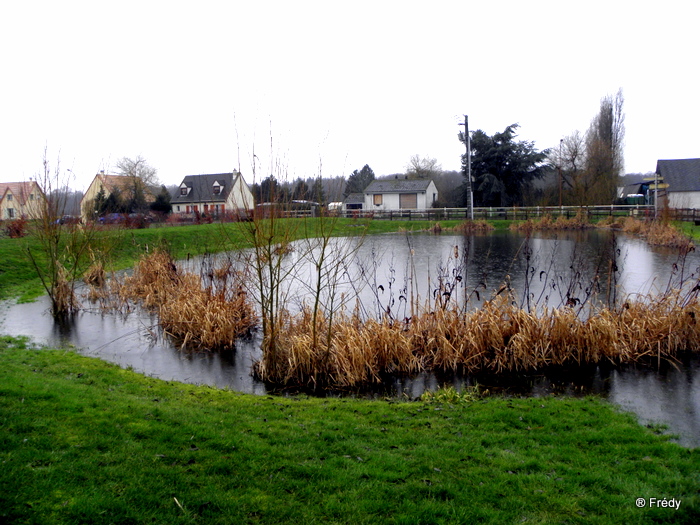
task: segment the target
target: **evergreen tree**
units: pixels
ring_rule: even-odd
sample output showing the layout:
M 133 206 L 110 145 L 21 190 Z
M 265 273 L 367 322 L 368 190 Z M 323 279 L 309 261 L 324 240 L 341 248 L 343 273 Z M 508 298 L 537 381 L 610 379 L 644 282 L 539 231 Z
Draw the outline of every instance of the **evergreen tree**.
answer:
M 367 186 L 376 178 L 372 169 L 366 164 L 360 171 L 356 170 L 349 176 L 346 187 L 343 195 L 347 197 L 350 193 L 362 193 Z
M 523 204 L 523 196 L 536 178 L 543 178 L 548 168 L 547 161 L 548 149 L 539 153 L 532 142 L 515 140 L 519 124 L 512 124 L 503 131 L 490 136 L 481 130 L 477 130 L 471 133 L 471 173 L 474 180 L 473 185 L 475 206 L 510 206 Z M 464 173 L 466 177 L 466 153 L 462 156 Z M 460 134 L 460 140 L 464 142 L 464 134 Z

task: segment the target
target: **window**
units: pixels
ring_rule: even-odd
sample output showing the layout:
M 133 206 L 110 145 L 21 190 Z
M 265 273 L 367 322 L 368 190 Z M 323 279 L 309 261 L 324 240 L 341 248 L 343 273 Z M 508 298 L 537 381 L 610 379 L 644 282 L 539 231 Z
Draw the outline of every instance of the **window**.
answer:
M 176 211 L 179 212 L 180 212 L 180 206 L 178 206 L 180 205 L 176 206 Z
M 373 202 L 375 206 L 377 206 L 382 205 L 383 201 L 383 195 L 381 194 L 374 194 L 373 197 Z
M 188 188 L 185 186 L 180 188 L 180 195 L 182 196 L 186 196 L 188 193 Z
M 213 194 L 215 195 L 219 195 L 221 191 L 221 187 L 219 184 L 215 184 L 213 187 Z
M 34 199 L 34 194 L 32 193 L 29 194 L 29 199 L 33 201 Z
M 9 219 L 13 219 L 15 216 L 14 209 L 12 208 L 8 208 L 7 210 L 7 214 Z M 11 197 L 11 195 L 7 196 L 10 197 Z M 9 200 L 11 200 L 10 198 Z
M 8 194 L 7 196 L 7 200 L 10 201 L 14 200 L 13 199 L 13 195 L 12 194 Z

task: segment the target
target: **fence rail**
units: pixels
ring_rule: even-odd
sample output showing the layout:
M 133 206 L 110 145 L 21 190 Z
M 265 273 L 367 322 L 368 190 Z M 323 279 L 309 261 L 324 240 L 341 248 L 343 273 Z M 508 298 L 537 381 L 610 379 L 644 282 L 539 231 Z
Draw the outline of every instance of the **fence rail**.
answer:
M 552 207 L 482 207 L 474 208 L 474 220 L 523 220 L 539 218 L 545 216 L 572 218 L 582 211 L 588 219 L 595 220 L 610 216 L 616 216 L 623 217 L 628 216 L 651 219 L 655 217 L 655 210 L 653 206 L 639 205 L 610 205 L 606 206 L 596 206 L 580 207 L 576 206 Z M 465 220 L 469 218 L 469 212 L 467 208 L 432 208 L 428 209 L 414 209 L 371 211 L 365 210 L 345 210 L 338 212 L 342 217 L 351 218 L 367 218 L 397 220 Z M 668 209 L 663 211 L 663 216 L 672 220 L 700 222 L 700 210 L 692 209 Z

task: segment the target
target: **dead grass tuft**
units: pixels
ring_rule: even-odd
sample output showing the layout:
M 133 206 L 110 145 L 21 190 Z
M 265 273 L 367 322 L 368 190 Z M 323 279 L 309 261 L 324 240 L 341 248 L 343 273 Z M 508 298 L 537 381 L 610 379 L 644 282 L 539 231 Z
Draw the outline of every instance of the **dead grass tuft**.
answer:
M 481 233 L 485 233 L 490 231 L 494 229 L 493 225 L 484 220 L 476 220 L 474 221 L 468 220 L 461 223 L 454 227 L 454 231 L 464 234 Z
M 661 221 L 643 221 L 630 217 L 626 217 L 621 224 L 621 228 L 625 233 L 642 236 L 651 245 L 672 247 L 690 249 L 693 245 L 690 238 L 672 225 Z
M 512 222 L 509 227 L 510 230 L 528 234 L 534 231 L 553 231 L 576 230 L 586 229 L 594 227 L 587 217 L 583 210 L 579 209 L 574 217 L 568 218 L 560 215 L 556 220 L 549 214 L 537 219 L 529 219 L 525 221 L 516 222 Z
M 162 250 L 157 250 L 139 260 L 132 276 L 126 278 L 118 288 L 118 295 L 123 300 L 138 302 L 148 308 L 156 310 L 164 331 L 178 340 L 184 346 L 213 350 L 234 348 L 236 339 L 248 333 L 258 323 L 254 309 L 243 287 L 244 276 L 227 263 L 220 267 L 215 267 L 204 277 L 180 271 L 169 254 Z

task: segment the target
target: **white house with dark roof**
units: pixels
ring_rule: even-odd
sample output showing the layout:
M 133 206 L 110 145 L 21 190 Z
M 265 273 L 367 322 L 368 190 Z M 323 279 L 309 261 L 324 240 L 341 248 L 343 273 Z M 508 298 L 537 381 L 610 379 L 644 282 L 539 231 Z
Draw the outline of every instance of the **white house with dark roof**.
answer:
M 173 213 L 189 214 L 196 213 L 215 215 L 226 213 L 246 213 L 254 209 L 254 200 L 253 195 L 240 173 L 230 173 L 191 175 L 185 176 L 171 200 L 172 209 Z
M 666 197 L 669 207 L 674 208 L 691 208 L 700 209 L 700 158 L 692 158 L 688 159 L 679 159 L 657 160 L 656 172 L 664 184 L 668 184 L 666 191 Z M 662 196 L 660 192 L 659 197 L 659 202 L 662 203 Z
M 404 179 L 397 178 L 393 179 L 374 180 L 364 189 L 364 211 L 381 211 L 415 209 L 430 209 L 438 199 L 438 191 L 433 181 L 428 179 Z

